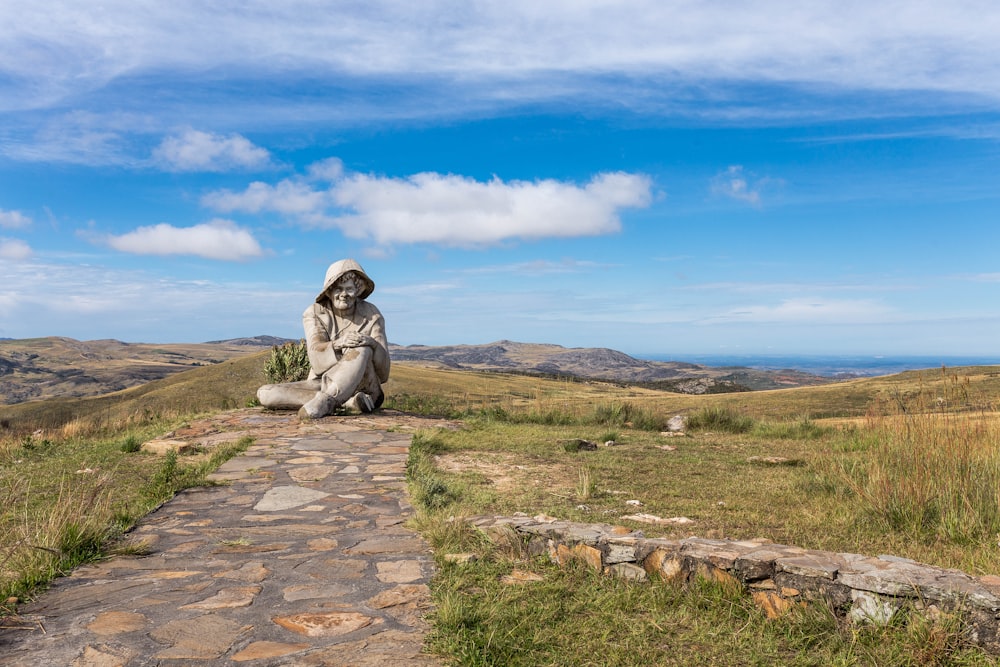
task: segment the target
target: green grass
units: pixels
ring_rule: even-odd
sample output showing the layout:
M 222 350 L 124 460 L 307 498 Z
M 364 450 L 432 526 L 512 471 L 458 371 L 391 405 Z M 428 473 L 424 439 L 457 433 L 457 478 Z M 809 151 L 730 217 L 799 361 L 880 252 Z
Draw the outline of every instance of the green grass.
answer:
M 450 371 L 395 364 L 385 407 L 464 419 L 465 429 L 425 431 L 415 439 L 407 475 L 421 514 L 414 523 L 432 542 L 438 555 L 460 550 L 480 553 L 480 561 L 462 567 L 443 562 L 433 588 L 438 604 L 432 646 L 459 664 L 725 664 L 968 665 L 997 663 L 964 646 L 951 621 L 934 626 L 906 613 L 882 630 L 843 627 L 821 606 L 802 609 L 779 621 L 766 622 L 742 597 L 704 583 L 688 589 L 632 584 L 526 557 L 516 540 L 492 544 L 454 518 L 477 514 L 543 513 L 581 522 L 628 523 L 621 517 L 638 512 L 692 518 L 695 523 L 675 531 L 630 523 L 650 536 L 760 538 L 822 550 L 893 554 L 978 574 L 1000 572 L 994 499 L 982 490 L 1000 488 L 1000 477 L 995 476 L 1000 375 L 993 367 L 921 372 L 801 389 L 689 397 L 622 385 Z M 0 598 L 27 593 L 75 563 L 102 556 L 117 534 L 174 489 L 199 482 L 202 459 L 148 457 L 134 451 L 136 444 L 197 413 L 245 405 L 264 379 L 264 354 L 198 369 L 105 397 L 0 407 L 0 533 L 10 537 L 0 544 Z M 677 413 L 694 421 L 686 437 L 667 437 L 659 431 Z M 503 577 L 516 569 L 544 575 L 541 584 L 504 584 Z M 566 451 L 565 442 L 579 439 L 617 444 L 592 451 Z M 904 484 L 917 484 L 919 503 L 903 503 L 912 494 Z M 767 457 L 779 457 L 797 465 L 769 465 Z
M 139 452 L 136 444 L 166 431 L 166 423 L 154 423 L 122 437 L 95 436 L 58 439 L 27 437 L 0 450 L 0 536 L 0 601 L 31 596 L 53 578 L 64 574 L 79 564 L 101 558 L 117 548 L 117 539 L 151 510 L 183 488 L 204 484 L 206 475 L 223 462 L 251 444 L 248 438 L 217 448 L 209 455 L 159 457 Z
M 631 583 L 595 574 L 581 567 L 556 568 L 545 558 L 528 558 L 513 537 L 494 545 L 473 531 L 463 535 L 455 518 L 483 514 L 543 514 L 580 522 L 618 523 L 643 530 L 647 536 L 757 538 L 828 551 L 895 555 L 978 574 L 999 572 L 1000 427 L 990 394 L 946 374 L 917 376 L 918 382 L 897 393 L 875 391 L 865 420 L 826 422 L 784 411 L 771 419 L 759 408 L 751 417 L 730 405 L 709 405 L 689 411 L 688 437 L 668 437 L 636 426 L 635 420 L 595 418 L 624 412 L 606 407 L 553 411 L 543 420 L 533 405 L 479 411 L 462 429 L 421 432 L 413 450 L 415 475 L 410 481 L 422 513 L 415 525 L 431 540 L 438 554 L 473 551 L 480 559 L 460 566 L 439 559 L 441 568 L 432 586 L 437 604 L 431 647 L 460 665 L 786 664 L 791 665 L 983 665 L 1000 663 L 964 641 L 959 618 L 943 617 L 934 622 L 908 609 L 885 628 L 849 626 L 818 601 L 778 620 L 767 621 L 746 597 L 701 581 L 691 588 Z M 692 518 L 695 523 L 672 531 L 623 519 L 636 512 Z M 581 438 L 601 443 L 612 423 L 617 446 L 581 452 L 564 444 Z M 541 582 L 509 584 L 503 578 L 516 569 L 543 575 Z
M 432 587 L 435 605 L 428 645 L 433 651 L 462 666 L 564 665 L 569 666 L 694 665 L 993 665 L 997 661 L 962 642 L 957 619 L 945 618 L 937 625 L 904 610 L 888 627 L 855 627 L 843 624 L 822 602 L 799 607 L 780 619 L 768 620 L 741 590 L 698 579 L 684 588 L 655 580 L 641 584 L 599 575 L 577 561 L 559 568 L 544 558 L 527 556 L 516 542 L 490 541 L 459 523 L 424 517 L 418 526 L 432 539 L 440 568 Z M 479 555 L 475 562 L 460 564 L 448 562 L 443 555 L 471 551 Z M 522 573 L 517 583 L 508 580 L 513 573 Z M 537 580 L 525 581 L 523 573 L 534 574 Z

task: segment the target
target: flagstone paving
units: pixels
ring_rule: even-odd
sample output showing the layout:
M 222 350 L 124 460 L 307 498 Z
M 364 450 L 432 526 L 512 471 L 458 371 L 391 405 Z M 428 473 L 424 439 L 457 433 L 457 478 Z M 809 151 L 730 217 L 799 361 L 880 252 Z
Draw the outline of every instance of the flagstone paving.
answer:
M 360 417 L 333 417 L 303 422 L 293 414 L 249 409 L 218 415 L 167 436 L 208 447 L 250 435 L 255 443 L 210 476 L 222 484 L 186 490 L 145 518 L 130 537 L 149 545 L 149 555 L 114 558 L 78 568 L 20 611 L 0 632 L 0 665 L 95 667 L 198 664 L 331 666 L 336 665 L 438 665 L 438 660 L 422 652 L 433 562 L 427 543 L 403 524 L 413 511 L 405 495 L 404 468 L 413 429 L 443 423 L 386 412 Z

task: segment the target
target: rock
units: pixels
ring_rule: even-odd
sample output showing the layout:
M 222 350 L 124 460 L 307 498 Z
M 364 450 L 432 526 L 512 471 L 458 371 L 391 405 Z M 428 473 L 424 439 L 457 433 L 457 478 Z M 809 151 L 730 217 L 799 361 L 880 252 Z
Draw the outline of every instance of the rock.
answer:
M 597 449 L 598 447 L 596 443 L 583 439 L 571 439 L 573 440 L 564 441 L 563 447 L 566 452 L 593 451 Z
M 452 553 L 443 555 L 443 561 L 456 564 L 466 564 L 478 561 L 478 555 L 474 553 Z
M 188 452 L 195 446 L 192 443 L 181 440 L 171 439 L 155 439 L 145 443 L 141 447 L 142 451 L 158 455 L 165 455 L 171 451 L 181 454 Z
M 642 513 L 632 515 L 622 516 L 621 519 L 634 521 L 644 523 L 659 525 L 685 525 L 693 523 L 695 521 L 684 516 L 667 518 L 662 518 L 655 515 Z
M 668 420 L 666 427 L 667 432 L 675 433 L 682 432 L 686 429 L 687 419 L 681 415 L 676 415 Z
M 329 637 L 345 635 L 373 624 L 381 624 L 384 620 L 355 612 L 330 612 L 328 613 L 303 613 L 276 617 L 272 620 L 280 626 L 295 633 L 309 637 Z
M 752 456 L 747 458 L 747 462 L 775 466 L 799 466 L 804 464 L 802 460 L 798 459 L 790 459 L 785 457 L 775 456 Z

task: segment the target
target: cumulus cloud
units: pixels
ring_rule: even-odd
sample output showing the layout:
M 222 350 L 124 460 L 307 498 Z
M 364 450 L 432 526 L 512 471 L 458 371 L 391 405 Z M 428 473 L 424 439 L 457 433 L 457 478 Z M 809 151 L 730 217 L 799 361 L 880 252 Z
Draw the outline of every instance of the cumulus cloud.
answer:
M 328 193 L 315 190 L 306 183 L 290 180 L 283 180 L 276 185 L 272 185 L 259 181 L 251 183 L 243 192 L 235 192 L 228 190 L 222 190 L 205 195 L 201 200 L 203 205 L 221 212 L 235 212 L 258 213 L 268 211 L 309 218 L 320 214 L 329 201 Z
M 348 237 L 371 240 L 382 246 L 419 243 L 430 243 L 451 246 L 481 246 L 513 239 L 565 238 L 606 234 L 620 231 L 620 209 L 648 206 L 651 201 L 651 181 L 647 176 L 620 172 L 598 174 L 584 185 L 550 179 L 505 182 L 496 177 L 486 182 L 456 175 L 427 172 L 401 178 L 354 174 L 337 180 L 327 191 L 316 190 L 302 182 L 286 180 L 274 186 L 256 181 L 240 194 L 225 190 L 204 196 L 202 203 L 219 211 L 256 213 L 270 211 L 293 215 L 307 224 L 338 228 Z
M 484 183 L 460 176 L 422 173 L 403 179 L 357 175 L 340 182 L 333 191 L 334 201 L 341 207 L 354 210 L 355 214 L 336 217 L 331 221 L 348 236 L 372 239 L 383 245 L 399 243 L 437 243 L 457 246 L 490 244 L 512 238 L 533 239 L 600 235 L 620 231 L 618 208 L 645 207 L 651 202 L 650 182 L 647 177 L 621 173 L 599 174 L 584 186 L 552 180 L 504 182 L 496 178 Z
M 27 227 L 32 224 L 32 219 L 19 211 L 13 210 L 6 210 L 0 209 L 0 228 L 14 229 Z
M 309 165 L 308 169 L 308 173 L 311 178 L 330 182 L 336 181 L 342 177 L 344 173 L 344 166 L 342 161 L 338 158 L 333 157 Z
M 710 185 L 711 191 L 714 195 L 735 200 L 757 207 L 762 203 L 762 192 L 768 189 L 781 184 L 781 180 L 767 177 L 761 177 L 746 171 L 742 165 L 731 165 L 723 172 L 714 177 Z
M 253 144 L 243 136 L 236 134 L 225 136 L 191 129 L 187 129 L 180 134 L 166 137 L 153 153 L 154 160 L 172 171 L 191 171 L 214 172 L 236 169 L 259 168 L 267 165 L 271 156 L 268 151 Z
M 18 261 L 26 259 L 32 256 L 32 251 L 28 244 L 20 240 L 0 238 L 0 259 Z
M 157 225 L 141 227 L 131 232 L 117 236 L 107 236 L 106 241 L 109 246 L 123 252 L 146 255 L 192 255 L 216 260 L 239 261 L 261 256 L 263 252 L 259 244 L 250 232 L 227 220 L 217 219 L 207 223 L 185 228 L 180 228 L 163 223 Z

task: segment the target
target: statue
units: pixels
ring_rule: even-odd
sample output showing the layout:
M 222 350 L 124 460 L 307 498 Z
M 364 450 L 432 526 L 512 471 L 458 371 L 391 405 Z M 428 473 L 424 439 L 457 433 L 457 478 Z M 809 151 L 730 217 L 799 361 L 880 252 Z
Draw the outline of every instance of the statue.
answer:
M 389 378 L 390 362 L 383 316 L 376 307 L 365 300 L 374 290 L 374 283 L 354 259 L 343 259 L 330 265 L 326 273 L 323 289 L 303 314 L 305 341 L 311 367 L 308 379 L 297 382 L 264 385 L 256 392 L 260 403 L 269 408 L 299 408 L 299 415 L 304 418 L 318 419 L 342 408 L 351 413 L 368 413 L 381 406 L 385 397 L 381 385 Z

